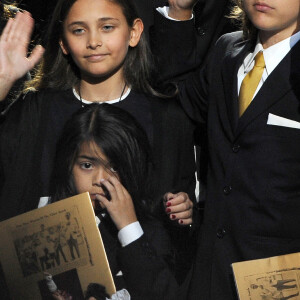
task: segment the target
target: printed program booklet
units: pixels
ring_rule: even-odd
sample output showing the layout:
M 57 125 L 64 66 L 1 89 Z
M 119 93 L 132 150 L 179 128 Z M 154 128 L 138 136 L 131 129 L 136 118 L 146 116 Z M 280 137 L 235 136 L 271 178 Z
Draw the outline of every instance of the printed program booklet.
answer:
M 89 283 L 98 283 L 105 286 L 108 294 L 112 295 L 116 290 L 99 230 L 97 226 L 91 201 L 88 192 L 54 203 L 7 220 L 0 223 L 0 260 L 6 284 L 12 299 L 53 299 L 45 280 L 45 273 L 51 274 L 54 282 L 59 290 L 64 291 L 75 299 L 82 299 Z
M 280 300 L 300 300 L 300 253 L 293 253 L 295 254 L 290 254 L 262 259 L 233 263 L 232 266 L 238 294 L 240 300 L 271 300 L 275 299 Z

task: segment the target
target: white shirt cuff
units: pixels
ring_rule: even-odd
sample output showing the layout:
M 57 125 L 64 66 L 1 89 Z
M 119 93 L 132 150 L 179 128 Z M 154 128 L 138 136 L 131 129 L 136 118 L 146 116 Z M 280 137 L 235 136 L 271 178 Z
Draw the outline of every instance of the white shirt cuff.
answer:
M 49 204 L 50 202 L 50 197 L 48 196 L 43 196 L 45 197 L 40 197 L 38 205 L 38 209 L 39 208 L 43 207 Z
M 95 215 L 95 220 L 98 227 L 99 225 L 101 222 L 101 221 L 98 216 Z
M 121 289 L 123 290 L 118 291 L 109 298 L 110 299 L 106 298 L 106 300 L 129 300 L 131 299 L 130 295 L 126 289 Z
M 118 233 L 118 238 L 122 246 L 123 247 L 124 247 L 133 242 L 142 236 L 144 232 L 143 231 L 139 222 L 137 221 L 135 222 L 130 224 L 121 229 Z
M 162 15 L 166 18 L 174 21 L 182 21 L 180 20 L 179 20 L 169 17 L 169 7 L 167 6 L 163 6 L 165 7 L 157 7 L 156 10 Z M 190 19 L 190 20 L 193 19 L 194 15 L 193 17 L 193 13 Z

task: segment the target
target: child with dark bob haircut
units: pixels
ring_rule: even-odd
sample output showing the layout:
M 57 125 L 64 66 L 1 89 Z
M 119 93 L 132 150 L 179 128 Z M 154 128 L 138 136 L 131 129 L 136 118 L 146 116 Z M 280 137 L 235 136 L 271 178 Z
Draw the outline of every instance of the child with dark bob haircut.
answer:
M 130 114 L 119 108 L 108 104 L 92 104 L 79 110 L 66 124 L 58 144 L 54 167 L 51 198 L 52 202 L 84 192 L 89 192 L 112 272 L 118 290 L 126 288 L 133 299 L 163 299 L 170 292 L 167 286 L 177 284 L 171 272 L 173 260 L 173 254 L 168 235 L 162 224 L 150 214 L 150 199 L 152 194 L 149 178 L 151 167 L 150 147 L 146 135 L 141 127 Z

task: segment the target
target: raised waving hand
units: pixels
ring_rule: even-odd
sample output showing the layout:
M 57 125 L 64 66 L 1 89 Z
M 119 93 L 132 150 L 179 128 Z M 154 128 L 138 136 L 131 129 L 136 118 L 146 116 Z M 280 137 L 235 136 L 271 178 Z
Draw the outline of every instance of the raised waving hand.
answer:
M 18 12 L 14 19 L 9 19 L 0 37 L 0 101 L 4 99 L 15 82 L 16 81 L 21 78 L 38 63 L 42 56 L 44 51 L 43 47 L 39 45 L 35 47 L 30 55 L 28 57 L 28 49 L 34 25 L 34 21 L 30 14 L 29 12 Z

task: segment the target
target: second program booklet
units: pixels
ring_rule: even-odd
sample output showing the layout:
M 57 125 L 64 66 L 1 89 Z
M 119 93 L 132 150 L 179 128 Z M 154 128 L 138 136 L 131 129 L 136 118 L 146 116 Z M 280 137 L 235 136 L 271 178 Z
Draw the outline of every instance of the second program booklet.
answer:
M 300 300 L 300 253 L 290 254 L 254 260 L 239 262 L 232 264 L 233 271 L 238 294 L 240 300 Z

